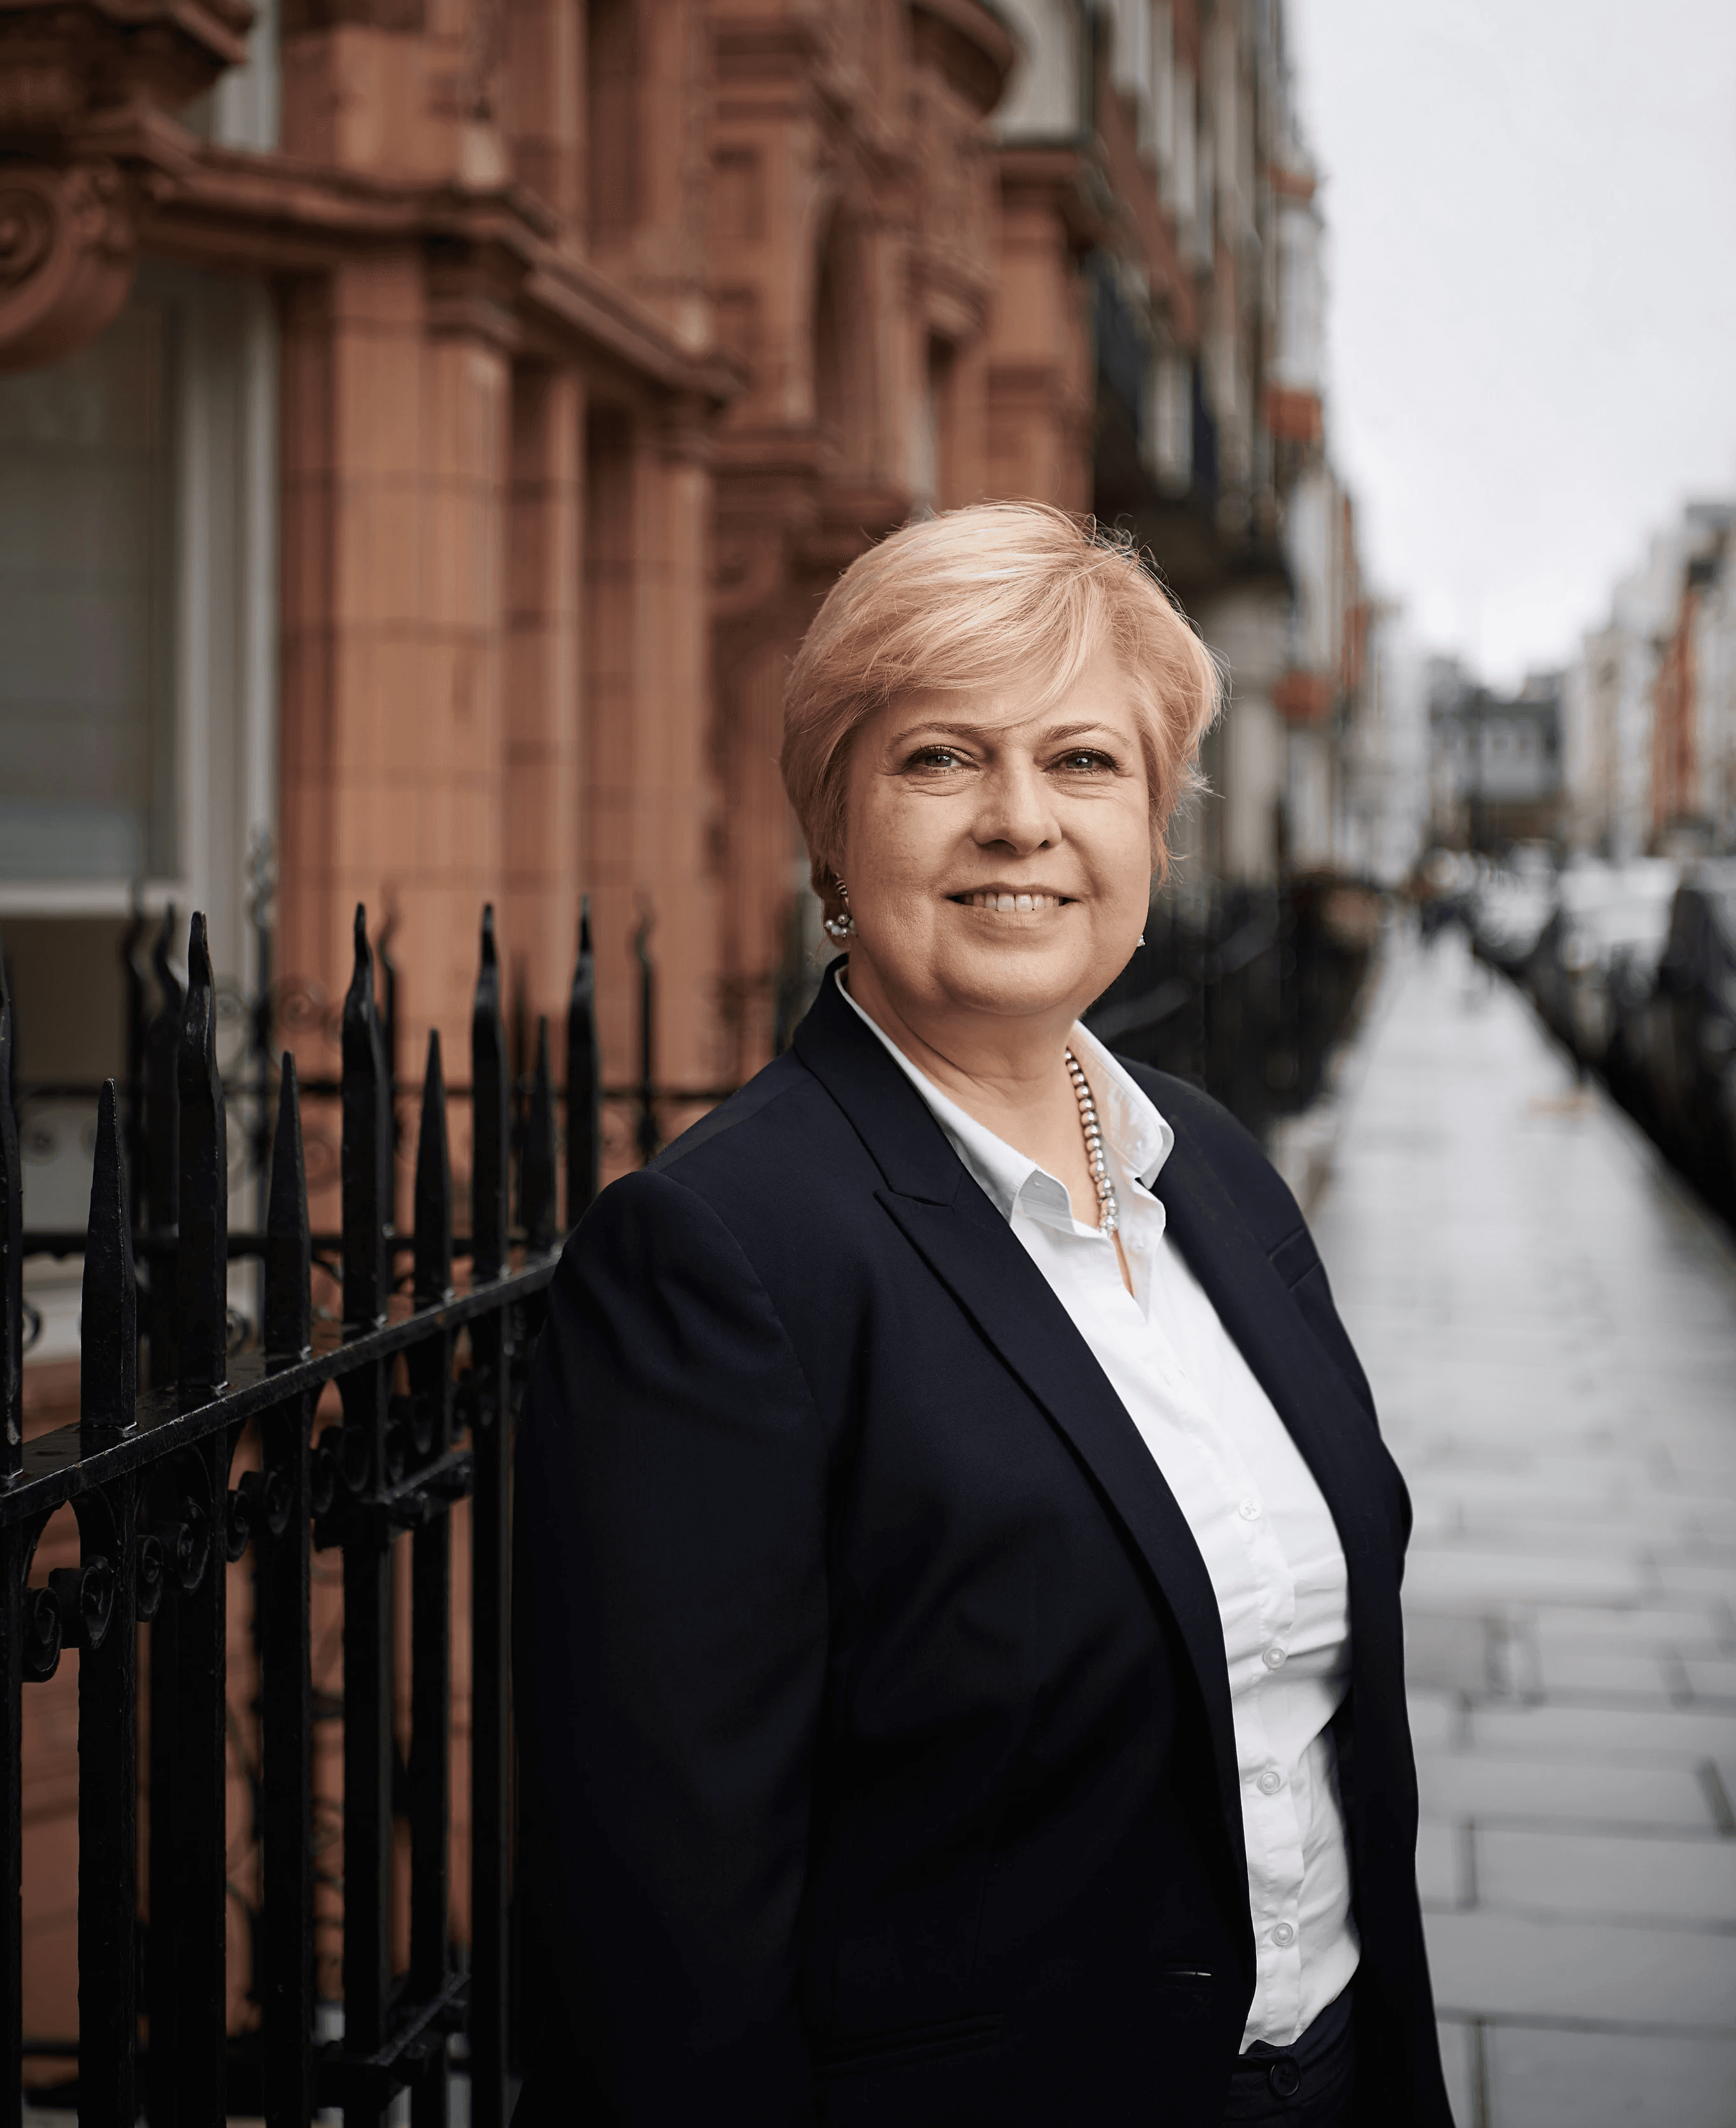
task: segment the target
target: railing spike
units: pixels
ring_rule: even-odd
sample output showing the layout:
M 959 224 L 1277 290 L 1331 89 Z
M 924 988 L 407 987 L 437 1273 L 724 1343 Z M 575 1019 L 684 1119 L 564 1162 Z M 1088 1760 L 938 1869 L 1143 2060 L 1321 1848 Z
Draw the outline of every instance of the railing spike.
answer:
M 596 1195 L 600 1176 L 600 1132 L 599 1103 L 600 1071 L 595 1009 L 595 968 L 589 895 L 581 898 L 578 949 L 567 1005 L 566 1073 L 566 1218 L 568 1227 L 575 1226 Z
M 481 962 L 472 1016 L 472 1283 L 498 1276 L 505 1267 L 508 1224 L 509 1085 L 500 1005 L 500 970 L 492 904 L 484 906 L 481 920 Z
M 23 1300 L 21 1282 L 23 1179 L 12 1089 L 14 1076 L 12 1005 L 5 972 L 3 953 L 0 953 L 0 1483 L 12 1478 L 21 1466 L 21 1440 Z
M 342 1218 L 344 1244 L 344 1313 L 346 1324 L 355 1327 L 384 1320 L 390 1287 L 390 1243 L 393 1214 L 390 1088 L 374 995 L 372 957 L 367 935 L 365 905 L 358 903 L 353 929 L 355 965 L 342 1013 Z
M 135 1286 L 116 1082 L 106 1081 L 100 1098 L 82 1293 L 80 1420 L 85 1427 L 124 1430 L 134 1423 L 136 1397 L 137 1337 Z
M 176 1289 L 178 1380 L 185 1389 L 202 1390 L 221 1385 L 227 1375 L 227 1225 L 228 1157 L 225 1095 L 216 1052 L 216 1000 L 205 916 L 196 911 L 190 926 L 187 983 L 177 1067 L 179 1117 L 178 1236 Z
M 176 907 L 170 902 L 151 948 L 150 961 L 160 1002 L 145 1029 L 145 1155 L 142 1174 L 133 1180 L 142 1185 L 143 1204 L 137 1208 L 141 1223 L 162 1233 L 175 1226 L 178 1214 L 178 1097 L 175 1079 L 184 1000 L 183 989 L 169 962 Z M 152 1349 L 152 1385 L 164 1387 L 172 1377 L 173 1313 L 167 1292 L 154 1296 L 150 1331 L 164 1349 Z
M 263 1345 L 268 1361 L 292 1361 L 305 1356 L 311 1348 L 311 1240 L 296 1071 L 293 1055 L 282 1053 L 277 1122 L 272 1152 L 263 1275 Z
M 169 961 L 174 942 L 177 907 L 172 900 L 166 905 L 164 917 L 151 949 L 152 968 L 165 1006 L 173 1010 L 178 1018 L 183 993 Z
M 536 1058 L 520 1152 L 519 1180 L 519 1221 L 526 1237 L 527 1247 L 534 1252 L 544 1252 L 553 1246 L 556 1233 L 556 1157 L 554 1111 L 549 1058 L 548 1024 L 546 1015 L 538 1017 Z
M 382 1047 L 389 1081 L 395 1085 L 398 1074 L 397 974 L 391 948 L 400 924 L 396 904 L 391 904 L 374 944 L 376 1009 L 380 1025 Z
M 126 1092 L 125 1133 L 130 1202 L 135 1221 L 143 1216 L 144 1180 L 145 1034 L 148 1023 L 145 979 L 139 961 L 139 949 L 149 927 L 135 893 L 130 918 L 119 945 L 125 1000 L 126 1069 Z
M 446 1100 L 439 1030 L 430 1028 L 422 1100 L 415 1184 L 414 1297 L 418 1305 L 438 1303 L 449 1297 L 452 1290 L 452 1180 L 446 1119 Z

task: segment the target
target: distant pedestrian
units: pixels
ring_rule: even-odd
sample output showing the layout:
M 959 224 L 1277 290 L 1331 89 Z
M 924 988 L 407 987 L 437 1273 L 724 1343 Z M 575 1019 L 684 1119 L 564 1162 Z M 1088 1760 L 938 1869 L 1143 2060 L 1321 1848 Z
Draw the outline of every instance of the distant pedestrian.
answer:
M 521 2122 L 998 2128 L 1216 2128 L 1221 2121 L 1449 2128 L 1416 1888 L 1416 1793 L 1403 1688 L 1398 1584 L 1410 1508 L 1300 1211 L 1250 1136 L 1194 1087 L 1108 1054 L 1078 1022 L 1135 951 L 1169 820 L 1219 696 L 1210 656 L 1136 559 L 1055 511 L 998 505 L 907 527 L 846 571 L 809 631 L 786 687 L 783 767 L 840 958 L 786 1054 L 652 1164 L 605 1190 L 567 1248 L 533 1373 L 519 1464 L 519 1700 L 528 1803 L 519 1869 L 534 1931 Z

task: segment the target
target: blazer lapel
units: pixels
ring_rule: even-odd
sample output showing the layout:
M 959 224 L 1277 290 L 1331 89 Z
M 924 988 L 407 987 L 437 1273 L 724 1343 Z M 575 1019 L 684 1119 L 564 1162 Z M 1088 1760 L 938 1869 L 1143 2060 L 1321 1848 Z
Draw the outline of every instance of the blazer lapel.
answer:
M 1183 1514 L 1134 1424 L 1068 1313 L 1009 1227 L 966 1171 L 921 1099 L 837 995 L 828 967 L 818 1000 L 796 1033 L 797 1053 L 838 1102 L 888 1180 L 876 1198 L 1075 1451 L 1143 1557 L 1183 1638 L 1205 1707 L 1232 1864 L 1240 1881 L 1245 1863 L 1236 1747 L 1220 1614 L 1208 1573 Z
M 1345 1554 L 1349 1583 L 1353 1663 L 1359 1631 L 1374 1627 L 1377 1592 L 1390 1579 L 1393 1540 L 1369 1472 L 1369 1458 L 1383 1454 L 1373 1427 L 1349 1386 L 1314 1339 L 1281 1277 L 1197 1143 L 1179 1127 L 1175 1145 L 1156 1183 L 1173 1237 L 1295 1442 L 1331 1511 Z

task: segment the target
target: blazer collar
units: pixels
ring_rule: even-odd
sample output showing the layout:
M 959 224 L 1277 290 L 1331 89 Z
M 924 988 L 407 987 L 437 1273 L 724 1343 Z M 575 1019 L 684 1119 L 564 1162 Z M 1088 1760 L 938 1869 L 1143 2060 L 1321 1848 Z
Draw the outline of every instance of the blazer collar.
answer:
M 886 1180 L 880 1201 L 1072 1447 L 1142 1556 L 1181 1632 L 1202 1694 L 1212 1746 L 1232 1882 L 1245 1882 L 1245 1864 L 1234 1730 L 1217 1596 L 1185 1517 L 1127 1413 L 1066 1311 L 1004 1218 L 965 1171 L 921 1097 L 837 992 L 829 967 L 818 998 L 795 1033 L 795 1051 L 848 1117 Z
M 892 1190 L 918 1201 L 951 1204 L 969 1178 L 929 1108 L 837 990 L 835 976 L 847 960 L 842 955 L 828 965 L 817 999 L 795 1029 L 792 1045 L 801 1061 L 828 1089 L 861 1139 Z

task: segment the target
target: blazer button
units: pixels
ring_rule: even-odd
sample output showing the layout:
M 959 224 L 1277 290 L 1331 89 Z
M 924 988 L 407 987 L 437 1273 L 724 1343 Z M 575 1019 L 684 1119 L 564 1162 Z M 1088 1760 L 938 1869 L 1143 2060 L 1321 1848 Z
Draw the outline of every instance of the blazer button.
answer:
M 1301 2079 L 1299 2069 L 1293 2059 L 1280 2058 L 1271 2064 L 1268 2074 L 1269 2086 L 1274 2097 L 1286 2102 L 1295 2097 L 1300 2091 Z

